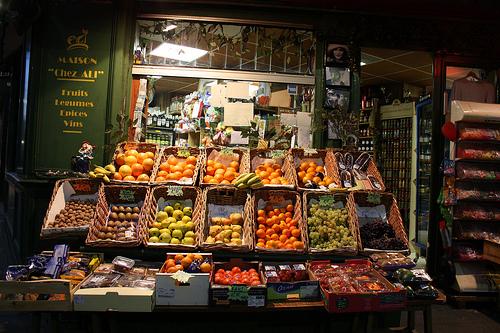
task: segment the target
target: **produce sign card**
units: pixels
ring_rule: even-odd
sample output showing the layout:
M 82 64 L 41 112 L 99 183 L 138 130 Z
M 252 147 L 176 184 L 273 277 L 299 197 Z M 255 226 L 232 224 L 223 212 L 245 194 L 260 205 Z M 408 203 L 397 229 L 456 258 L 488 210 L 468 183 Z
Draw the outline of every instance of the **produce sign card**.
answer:
M 229 300 L 238 301 L 247 301 L 248 299 L 248 290 L 249 288 L 245 285 L 232 285 L 230 286 L 229 287 L 228 294 L 228 298 Z
M 167 195 L 172 196 L 183 196 L 183 190 L 181 186 L 168 186 L 167 191 Z

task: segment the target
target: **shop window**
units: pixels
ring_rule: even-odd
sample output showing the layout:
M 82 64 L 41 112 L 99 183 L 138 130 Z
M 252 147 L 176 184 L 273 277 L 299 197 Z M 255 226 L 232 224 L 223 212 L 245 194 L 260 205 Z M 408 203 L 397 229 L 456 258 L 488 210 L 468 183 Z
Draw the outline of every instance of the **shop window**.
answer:
M 289 28 L 275 28 L 244 25 L 234 25 L 192 21 L 172 20 L 137 20 L 136 39 L 134 48 L 135 64 L 166 66 L 181 66 L 199 68 L 258 71 L 281 73 L 313 75 L 313 63 L 315 43 L 313 33 L 309 31 Z

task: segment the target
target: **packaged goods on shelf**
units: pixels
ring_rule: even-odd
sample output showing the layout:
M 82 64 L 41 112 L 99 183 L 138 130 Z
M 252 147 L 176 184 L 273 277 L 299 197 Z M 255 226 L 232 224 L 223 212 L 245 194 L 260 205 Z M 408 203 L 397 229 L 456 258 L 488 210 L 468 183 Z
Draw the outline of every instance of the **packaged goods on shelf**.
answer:
M 325 308 L 330 312 L 356 312 L 379 311 L 391 311 L 401 309 L 406 305 L 406 290 L 397 288 L 376 271 L 372 267 L 370 262 L 366 260 L 348 260 L 343 264 L 332 264 L 327 261 L 312 261 L 309 267 L 314 277 L 318 279 L 325 303 Z
M 75 178 L 70 179 L 63 179 L 56 182 L 54 188 L 51 200 L 45 216 L 41 232 L 41 238 L 51 238 L 65 236 L 86 236 L 90 223 L 94 217 L 100 183 L 89 179 Z
M 303 194 L 303 207 L 306 242 L 309 253 L 331 253 L 341 255 L 353 255 L 357 254 L 358 242 L 358 231 L 356 226 L 349 216 L 347 205 L 347 193 L 342 193 L 334 194 L 305 191 Z
M 157 163 L 156 163 L 151 177 L 151 181 L 153 184 L 160 183 L 173 183 L 181 185 L 189 185 L 194 186 L 196 183 L 202 161 L 200 149 L 191 147 L 187 148 L 177 147 L 165 147 L 160 151 Z
M 201 209 L 201 219 L 202 223 L 201 230 L 202 239 L 201 244 L 201 248 L 208 251 L 223 250 L 238 252 L 250 252 L 253 248 L 253 230 L 252 226 L 253 208 L 250 195 L 244 190 L 240 190 L 234 187 L 226 186 L 207 187 L 203 192 L 203 203 Z
M 144 210 L 144 205 L 150 189 L 146 186 L 130 185 L 102 185 L 99 191 L 99 200 L 96 209 L 95 219 L 90 227 L 86 240 L 86 244 L 92 246 L 115 247 L 133 247 L 138 246 L 141 242 L 140 231 Z
M 384 252 L 380 253 L 375 253 L 370 255 L 370 259 L 374 262 L 375 267 L 379 268 L 386 271 L 394 271 L 401 268 L 405 268 L 407 269 L 415 267 L 416 265 L 412 259 L 408 257 L 401 253 L 395 252 Z
M 491 124 L 486 125 L 482 124 L 475 124 L 461 123 L 458 130 L 458 138 L 461 140 L 470 140 L 487 141 L 491 141 L 500 140 L 500 128 L 491 128 Z
M 483 204 L 470 203 L 466 202 L 454 208 L 454 217 L 460 219 L 476 220 L 489 221 L 500 221 L 500 208 L 495 204 L 491 204 L 481 203 Z
M 381 176 L 371 156 L 365 152 L 347 152 L 337 151 L 332 154 L 333 158 L 333 162 L 334 178 L 339 179 L 340 187 L 349 189 L 350 188 L 356 188 L 362 190 L 372 190 L 383 191 L 385 190 L 385 186 Z
M 156 305 L 209 305 L 209 286 L 213 268 L 212 253 L 167 253 L 167 257 L 160 271 L 156 276 Z
M 144 213 L 142 222 L 140 226 L 140 232 L 142 241 L 146 247 L 165 248 L 181 251 L 190 251 L 197 248 L 201 240 L 201 227 L 203 203 L 202 192 L 198 187 L 184 186 L 161 185 L 151 189 L 144 208 Z
M 456 161 L 456 176 L 461 180 L 500 180 L 500 171 L 497 165 L 485 163 L 480 164 L 476 163 L 469 163 L 460 161 Z
M 490 160 L 495 161 L 500 161 L 500 144 L 483 143 L 477 142 L 472 142 L 462 141 L 457 144 L 457 157 L 459 158 L 471 160 L 482 160 L 486 161 Z
M 108 311 L 133 312 L 151 312 L 154 307 L 155 276 L 158 270 L 157 268 L 150 268 L 146 266 L 136 266 L 134 260 L 123 257 L 115 257 L 112 264 L 101 264 L 79 287 L 74 296 L 74 307 L 75 311 Z
M 255 238 L 255 252 L 295 253 L 306 251 L 305 237 L 305 228 L 302 213 L 302 204 L 298 192 L 285 190 L 256 190 L 252 196 L 253 218 L 253 225 Z
M 304 263 L 274 262 L 266 262 L 261 264 L 262 281 L 267 285 L 267 301 L 286 300 L 315 300 L 320 297 L 318 281 L 314 279 L 311 273 Z

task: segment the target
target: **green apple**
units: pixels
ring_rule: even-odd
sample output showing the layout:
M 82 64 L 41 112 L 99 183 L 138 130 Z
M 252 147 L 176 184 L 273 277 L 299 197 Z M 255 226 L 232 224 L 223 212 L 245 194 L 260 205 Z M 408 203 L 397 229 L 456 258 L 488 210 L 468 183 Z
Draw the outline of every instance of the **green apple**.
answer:
M 159 222 L 161 222 L 167 218 L 168 216 L 168 214 L 167 213 L 163 211 L 159 211 L 156 216 L 156 220 Z
M 172 216 L 172 214 L 174 210 L 175 209 L 171 206 L 167 206 L 164 208 L 164 212 L 165 212 L 170 216 Z
M 170 223 L 174 223 L 178 221 L 173 217 L 168 217 L 166 221 L 170 224 Z
M 164 229 L 160 229 L 160 235 L 164 233 L 172 234 L 171 233 L 171 231 L 167 228 L 162 228 Z
M 183 210 L 184 215 L 187 216 L 191 217 L 192 215 L 192 208 L 190 207 L 184 207 Z
M 174 210 L 173 214 L 171 215 L 178 221 L 182 220 L 183 216 L 183 212 L 180 210 Z
M 187 223 L 191 221 L 191 217 L 184 215 L 182 218 L 182 222 Z
M 177 238 L 173 238 L 170 240 L 170 244 L 179 244 L 181 243 L 179 239 Z
M 191 221 L 190 221 L 185 224 L 187 225 L 185 225 L 187 230 L 192 231 L 194 230 L 194 223 Z
M 160 232 L 158 228 L 152 228 L 150 229 L 149 230 L 149 234 L 151 237 L 155 236 L 159 236 L 160 234 Z
M 174 210 L 180 210 L 182 211 L 184 207 L 182 203 L 178 202 L 175 202 L 173 206 Z
M 168 227 L 168 229 L 172 231 L 176 229 L 177 229 L 177 223 L 171 223 Z
M 195 243 L 195 239 L 191 237 L 186 237 L 182 240 L 182 244 L 189 245 L 194 245 Z
M 161 223 L 159 222 L 153 222 L 152 227 L 155 228 L 161 229 L 162 227 L 161 228 Z
M 161 222 L 161 229 L 168 228 L 170 224 L 168 221 L 169 220 L 165 220 Z
M 159 238 L 162 243 L 168 243 L 170 242 L 172 238 L 170 234 L 171 233 L 164 232 L 166 233 L 162 233 Z
M 178 229 L 172 231 L 172 235 L 173 237 L 178 239 L 182 239 L 183 235 L 182 231 Z
M 184 238 L 185 237 L 195 238 L 195 233 L 192 231 L 188 231 L 184 234 Z
M 151 237 L 149 238 L 149 242 L 153 243 L 157 243 L 159 242 L 159 238 L 156 236 Z

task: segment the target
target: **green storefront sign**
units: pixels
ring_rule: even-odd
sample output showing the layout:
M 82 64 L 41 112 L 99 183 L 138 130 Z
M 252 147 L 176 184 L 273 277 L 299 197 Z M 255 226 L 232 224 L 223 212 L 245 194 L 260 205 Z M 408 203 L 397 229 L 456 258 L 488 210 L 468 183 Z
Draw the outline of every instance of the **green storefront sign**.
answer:
M 86 7 L 60 6 L 53 8 L 44 19 L 45 20 L 42 47 L 39 90 L 38 94 L 35 154 L 35 170 L 58 169 L 70 169 L 71 156 L 75 155 L 84 140 L 96 146 L 94 162 L 100 164 L 102 160 L 105 131 L 112 30 L 112 17 L 111 4 L 103 5 Z

